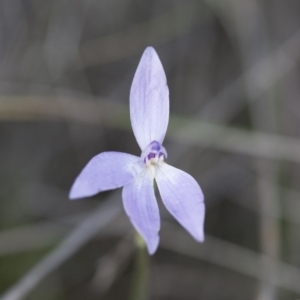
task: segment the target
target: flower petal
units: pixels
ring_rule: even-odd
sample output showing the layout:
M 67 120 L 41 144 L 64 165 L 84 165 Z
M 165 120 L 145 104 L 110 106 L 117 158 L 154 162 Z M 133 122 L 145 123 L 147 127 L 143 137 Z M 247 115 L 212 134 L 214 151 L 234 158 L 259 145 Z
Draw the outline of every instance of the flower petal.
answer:
M 153 254 L 156 250 L 158 246 L 159 241 L 159 237 L 158 232 L 160 228 L 160 221 L 158 205 L 155 197 L 153 183 L 154 183 L 153 178 L 152 169 L 145 168 L 133 181 L 123 187 L 123 202 L 125 210 L 135 228 L 143 238 L 145 240 L 148 250 L 149 254 Z
M 169 117 L 169 92 L 163 67 L 155 50 L 151 47 L 147 47 L 144 52 L 135 74 L 131 88 L 130 95 L 130 115 L 133 131 L 141 150 L 144 150 L 152 141 L 156 141 L 162 144 L 166 133 Z
M 157 184 L 163 201 L 166 207 L 169 211 L 177 220 L 196 240 L 200 242 L 204 240 L 204 233 L 203 229 L 205 212 L 204 197 L 200 187 L 193 177 L 186 173 L 165 163 L 158 168 L 156 178 Z
M 97 155 L 91 159 L 76 179 L 71 189 L 69 196 L 70 199 L 74 199 L 86 197 L 94 195 L 102 191 L 118 188 L 123 186 L 132 180 L 142 169 L 139 164 L 141 158 L 129 154 L 117 152 L 104 152 L 98 155 Z

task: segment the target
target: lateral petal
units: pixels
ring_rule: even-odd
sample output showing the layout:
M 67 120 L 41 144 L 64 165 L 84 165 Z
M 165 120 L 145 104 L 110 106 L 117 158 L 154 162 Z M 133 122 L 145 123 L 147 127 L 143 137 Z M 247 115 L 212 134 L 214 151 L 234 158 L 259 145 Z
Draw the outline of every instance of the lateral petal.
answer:
M 135 228 L 143 238 L 145 240 L 148 250 L 149 254 L 153 254 L 156 250 L 158 246 L 159 241 L 159 237 L 158 233 L 160 228 L 160 219 L 158 205 L 155 197 L 153 183 L 154 183 L 151 169 L 145 168 L 135 179 L 128 184 L 124 186 L 123 191 L 123 202 L 125 210 Z
M 186 173 L 165 163 L 157 169 L 156 180 L 161 196 L 163 202 L 169 211 L 174 217 L 196 240 L 200 242 L 204 241 L 204 222 L 205 212 L 204 197 L 200 187 L 193 177 Z
M 167 84 L 166 77 L 162 64 L 155 50 L 151 47 L 147 47 L 143 54 L 135 74 L 132 84 L 130 94 L 130 115 L 133 131 L 137 141 L 142 151 L 153 141 L 156 141 L 162 144 L 166 133 L 169 119 L 169 92 Z
M 117 188 L 123 186 L 132 180 L 142 169 L 139 163 L 140 161 L 140 157 L 124 153 L 116 152 L 104 152 L 92 158 L 77 177 L 70 191 L 69 198 L 71 199 L 75 199 L 92 196 L 100 192 Z

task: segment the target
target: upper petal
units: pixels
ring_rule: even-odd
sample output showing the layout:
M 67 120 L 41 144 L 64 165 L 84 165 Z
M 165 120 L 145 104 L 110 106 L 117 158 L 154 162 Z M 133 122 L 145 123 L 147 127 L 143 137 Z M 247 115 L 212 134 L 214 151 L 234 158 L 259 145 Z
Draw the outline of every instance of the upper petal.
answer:
M 130 95 L 130 115 L 133 131 L 141 150 L 143 150 L 153 141 L 158 141 L 161 145 L 166 133 L 169 117 L 169 92 L 167 84 L 165 72 L 158 56 L 153 47 L 147 47 L 143 54 L 135 74 L 131 88 Z
M 186 230 L 198 241 L 204 241 L 204 233 L 203 229 L 205 212 L 204 197 L 200 187 L 193 177 L 186 173 L 165 163 L 158 168 L 156 176 L 157 185 L 161 195 L 162 200 L 169 211 Z
M 157 203 L 154 192 L 153 181 L 153 175 L 150 168 L 145 168 L 135 179 L 128 184 L 124 186 L 123 191 L 123 201 L 125 210 L 135 228 L 143 238 L 145 240 L 148 250 L 149 254 L 153 254 L 156 250 L 158 246 L 159 241 L 159 237 L 158 232 L 160 228 L 160 222 L 159 211 Z
M 77 177 L 71 189 L 69 196 L 70 199 L 74 199 L 91 196 L 103 191 L 117 188 L 123 186 L 132 180 L 141 170 L 139 163 L 140 162 L 140 158 L 136 156 L 124 153 L 116 152 L 104 152 L 92 158 Z

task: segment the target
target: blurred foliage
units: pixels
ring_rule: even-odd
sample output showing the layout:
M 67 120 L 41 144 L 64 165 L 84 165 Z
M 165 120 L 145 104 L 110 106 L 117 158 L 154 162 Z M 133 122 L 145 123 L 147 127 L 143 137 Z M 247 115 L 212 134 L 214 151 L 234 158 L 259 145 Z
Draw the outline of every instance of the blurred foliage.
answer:
M 151 45 L 157 50 L 166 72 L 170 91 L 171 120 L 165 143 L 170 163 L 192 174 L 200 184 L 206 197 L 206 242 L 198 245 L 179 227 L 159 202 L 162 219 L 162 242 L 156 255 L 150 258 L 150 272 L 148 284 L 149 299 L 173 300 L 180 299 L 255 299 L 262 300 L 300 298 L 300 188 L 299 184 L 300 140 L 299 63 L 300 37 L 300 2 L 296 0 L 206 0 L 202 1 L 78 0 L 37 1 L 33 0 L 1 0 L 0 8 L 0 293 L 4 292 L 26 277 L 29 271 L 55 252 L 98 208 L 110 198 L 117 198 L 121 208 L 121 193 L 106 192 L 87 200 L 69 202 L 68 191 L 76 175 L 93 155 L 103 151 L 120 151 L 139 155 L 139 150 L 129 125 L 128 101 L 131 82 L 144 47 Z M 26 299 L 35 300 L 128 299 L 134 270 L 135 252 L 131 236 L 132 227 L 123 211 L 99 227 L 99 234 L 93 234 L 44 278 L 29 292 L 18 298 L 3 298 L 7 300 Z

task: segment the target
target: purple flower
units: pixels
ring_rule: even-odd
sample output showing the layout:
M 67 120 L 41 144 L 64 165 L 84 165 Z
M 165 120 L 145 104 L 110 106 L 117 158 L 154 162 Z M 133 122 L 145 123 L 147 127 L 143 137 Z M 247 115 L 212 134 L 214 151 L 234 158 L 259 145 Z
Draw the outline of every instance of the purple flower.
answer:
M 167 153 L 162 144 L 166 133 L 169 117 L 169 92 L 163 67 L 156 52 L 152 47 L 148 47 L 144 52 L 134 77 L 130 93 L 130 116 L 134 134 L 142 152 L 141 157 L 119 152 L 107 152 L 101 153 L 92 158 L 76 179 L 70 191 L 70 200 L 94 195 L 100 192 L 117 188 L 124 186 L 122 196 L 125 210 L 135 228 L 146 242 L 149 254 L 153 254 L 157 249 L 159 241 L 160 217 L 153 184 L 155 178 L 164 205 L 183 227 L 199 242 L 204 240 L 203 226 L 205 210 L 203 193 L 194 178 L 182 171 L 169 165 L 165 161 Z

